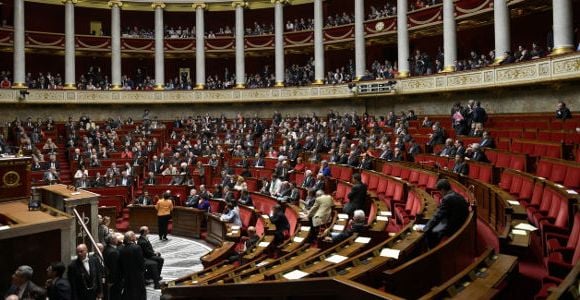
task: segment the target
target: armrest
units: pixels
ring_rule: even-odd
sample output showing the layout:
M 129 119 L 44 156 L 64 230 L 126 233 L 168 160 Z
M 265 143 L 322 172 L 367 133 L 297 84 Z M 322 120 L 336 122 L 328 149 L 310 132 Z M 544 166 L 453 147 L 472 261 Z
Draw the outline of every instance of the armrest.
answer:
M 542 221 L 546 221 L 552 223 L 554 223 L 555 219 L 554 217 L 546 216 L 540 216 L 538 217 L 537 218 L 538 224 L 541 224 Z M 536 216 L 539 214 L 533 214 Z M 547 224 L 549 223 L 545 223 L 543 224 Z
M 570 229 L 557 226 L 551 224 L 546 223 L 542 225 L 542 229 L 545 234 L 550 235 L 559 236 L 563 237 L 568 238 L 569 234 L 569 230 Z
M 542 283 L 545 284 L 553 283 L 557 285 L 559 285 L 562 281 L 562 279 L 555 277 L 551 276 L 547 276 L 543 278 L 542 279 Z
M 548 260 L 548 270 L 550 275 L 561 279 L 565 278 L 570 271 L 571 271 L 573 266 L 564 262 L 556 261 L 552 260 Z

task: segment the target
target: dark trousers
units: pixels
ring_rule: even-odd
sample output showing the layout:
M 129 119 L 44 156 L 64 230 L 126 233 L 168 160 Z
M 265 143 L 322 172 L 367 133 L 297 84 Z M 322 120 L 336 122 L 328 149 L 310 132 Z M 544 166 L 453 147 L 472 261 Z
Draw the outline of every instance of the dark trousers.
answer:
M 168 223 L 171 217 L 170 215 L 167 215 L 163 216 L 158 216 L 159 237 L 160 239 L 164 239 L 167 238 L 168 228 Z

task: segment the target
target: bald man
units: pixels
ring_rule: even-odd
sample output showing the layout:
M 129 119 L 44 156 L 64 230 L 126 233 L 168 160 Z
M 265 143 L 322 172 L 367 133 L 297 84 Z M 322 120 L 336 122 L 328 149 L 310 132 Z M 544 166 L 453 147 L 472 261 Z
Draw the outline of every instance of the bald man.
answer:
M 137 240 L 137 244 L 141 247 L 145 261 L 145 266 L 154 282 L 154 286 L 157 287 L 159 286 L 159 282 L 162 278 L 160 277 L 164 262 L 164 260 L 159 252 L 155 252 L 148 238 L 149 230 L 148 226 L 142 226 L 140 229 L 140 235 Z
M 72 300 L 91 300 L 99 298 L 102 298 L 101 268 L 98 259 L 94 256 L 88 256 L 88 247 L 84 244 L 79 244 L 76 249 L 77 257 L 76 259 L 72 261 L 68 268 L 68 278 L 70 282 L 72 293 Z

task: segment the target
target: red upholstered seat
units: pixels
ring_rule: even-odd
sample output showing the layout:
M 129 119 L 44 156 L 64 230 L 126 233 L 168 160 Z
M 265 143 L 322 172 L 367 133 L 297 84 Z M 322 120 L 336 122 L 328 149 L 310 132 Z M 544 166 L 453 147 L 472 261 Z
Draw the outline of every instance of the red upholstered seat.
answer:
M 480 169 L 479 165 L 474 163 L 472 165 L 470 162 L 469 167 L 469 171 L 468 176 L 472 178 L 477 179 L 479 178 L 479 173 Z
M 511 158 L 510 154 L 502 152 L 498 152 L 497 158 L 496 167 L 505 168 L 509 168 L 510 166 L 510 162 Z
M 534 213 L 532 220 L 536 227 L 541 227 L 542 222 L 546 221 L 552 224 L 554 223 L 560 209 L 563 203 L 562 199 L 561 199 L 557 193 L 552 193 L 552 199 L 547 213 L 542 212 L 538 212 Z M 567 214 L 567 208 L 566 211 Z
M 430 192 L 436 189 L 436 184 L 438 180 L 438 176 L 433 174 L 432 174 L 428 176 L 428 180 L 426 186 L 426 190 Z
M 289 235 L 293 237 L 295 233 L 298 225 L 299 225 L 299 217 L 298 212 L 297 212 L 293 209 L 289 207 L 287 207 L 285 211 L 285 214 L 288 220 L 290 226 Z
M 492 165 L 482 164 L 480 165 L 479 174 L 479 180 L 480 180 L 487 183 L 492 183 L 493 170 L 493 166 Z
M 392 170 L 390 175 L 393 176 L 397 177 L 401 177 L 401 166 L 397 164 L 395 165 L 393 165 Z
M 392 171 L 392 167 L 394 167 L 390 164 L 387 163 L 383 164 L 381 172 L 384 174 L 389 175 L 391 175 Z
M 246 229 L 247 228 L 255 223 L 254 216 L 255 218 L 254 211 L 254 210 L 246 206 L 240 205 L 239 208 L 239 213 L 242 224 L 242 228 Z
M 540 159 L 536 167 L 536 175 L 541 177 L 548 178 L 550 177 L 552 169 L 552 162 L 544 159 Z
M 527 176 L 523 176 L 522 179 L 522 185 L 520 191 L 518 195 L 518 200 L 526 202 L 530 202 L 533 193 L 534 187 L 534 182 L 533 178 Z
M 546 251 L 548 254 L 552 252 L 557 251 L 563 248 L 566 248 L 573 251 L 573 247 L 577 244 L 580 237 L 580 212 L 577 212 L 574 217 L 572 228 L 569 234 L 565 234 L 561 230 L 545 226 L 545 243 Z
M 527 207 L 526 209 L 529 221 L 535 224 L 534 221 L 534 215 L 537 214 L 546 215 L 548 212 L 551 206 L 553 191 L 551 188 L 544 188 L 542 196 L 540 200 L 540 203 L 538 207 Z
M 498 159 L 498 155 L 497 152 L 491 149 L 485 149 L 484 153 L 492 165 L 496 165 L 497 159 Z
M 552 276 L 560 278 L 564 278 L 571 270 L 574 266 L 580 262 L 580 240 L 577 240 L 573 251 L 564 249 L 560 249 L 549 254 L 547 264 L 548 262 L 548 269 L 550 276 Z
M 407 182 L 409 178 L 411 173 L 411 169 L 407 167 L 402 167 L 401 169 L 401 173 L 399 177 L 400 177 L 404 180 L 407 180 Z
M 554 163 L 549 177 L 548 178 L 552 181 L 556 182 L 557 183 L 561 183 L 564 181 L 566 173 L 567 166 L 563 164 L 555 163 Z
M 366 172 L 362 172 L 361 175 L 361 180 L 364 184 L 369 185 L 369 183 L 370 173 Z
M 514 174 L 512 172 L 508 171 L 504 171 L 501 176 L 500 182 L 498 183 L 499 187 L 506 191 L 509 191 L 511 187 L 511 185 L 513 178 Z
M 371 174 L 369 179 L 369 183 L 367 188 L 368 188 L 369 191 L 376 191 L 378 185 L 379 177 L 379 176 L 375 174 Z
M 414 169 L 412 169 L 408 180 L 409 182 L 414 184 L 419 182 L 420 174 L 423 174 L 422 172 L 420 173 L 418 170 Z
M 380 199 L 380 195 L 384 195 L 384 194 L 386 191 L 388 184 L 388 179 L 384 177 L 380 176 L 379 175 L 379 180 L 376 192 Z
M 350 181 L 352 177 L 353 171 L 353 169 L 349 167 L 344 167 L 341 169 L 340 178 L 340 179 L 346 181 Z
M 568 166 L 566 172 L 565 178 L 563 182 L 563 185 L 567 188 L 572 189 L 576 189 L 580 188 L 580 166 L 575 167 L 573 166 Z
M 346 195 L 346 187 L 347 187 L 344 183 L 340 182 L 337 185 L 336 190 L 334 193 L 333 197 L 335 201 L 342 203 Z
M 515 173 L 512 179 L 511 186 L 509 190 L 509 193 L 515 196 L 519 195 L 521 189 L 523 178 L 523 176 Z
M 526 171 L 526 156 L 524 155 L 512 154 L 514 155 L 510 155 L 510 160 L 508 168 L 513 169 L 521 171 Z

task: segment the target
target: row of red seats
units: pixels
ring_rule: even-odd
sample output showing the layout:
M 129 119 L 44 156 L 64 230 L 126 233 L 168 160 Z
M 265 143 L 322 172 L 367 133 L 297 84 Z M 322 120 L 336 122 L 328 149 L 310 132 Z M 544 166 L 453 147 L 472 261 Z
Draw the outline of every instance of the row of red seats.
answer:
M 391 211 L 393 211 L 395 203 L 402 203 L 405 199 L 407 191 L 407 183 L 401 179 L 398 179 L 386 176 L 373 171 L 362 171 L 361 176 L 362 182 L 366 184 L 368 191 L 375 194 L 378 199 L 384 202 Z
M 561 143 L 556 143 L 541 141 L 533 140 L 517 139 L 513 139 L 510 147 L 510 151 L 516 153 L 523 153 L 528 155 L 532 157 L 544 157 L 563 158 L 563 147 Z
M 423 212 L 424 207 L 424 203 L 418 195 L 418 192 L 414 188 L 410 188 L 407 197 L 405 204 L 395 204 L 394 216 L 398 223 L 404 225 L 408 224 L 411 220 L 415 220 L 417 216 Z
M 506 168 L 523 171 L 528 171 L 527 162 L 527 157 L 525 154 L 517 153 L 512 153 L 508 151 L 498 149 L 494 149 L 486 148 L 484 152 L 491 164 L 499 168 Z
M 384 163 L 382 169 L 382 173 L 392 176 L 401 178 L 403 180 L 407 181 L 412 184 L 414 184 L 430 192 L 434 190 L 438 179 L 438 174 L 430 171 L 418 169 L 408 166 L 402 164 L 392 163 Z
M 570 189 L 580 189 L 580 164 L 574 162 L 555 159 L 541 157 L 537 164 L 536 171 L 535 175 L 548 179 L 553 182 L 561 184 Z

